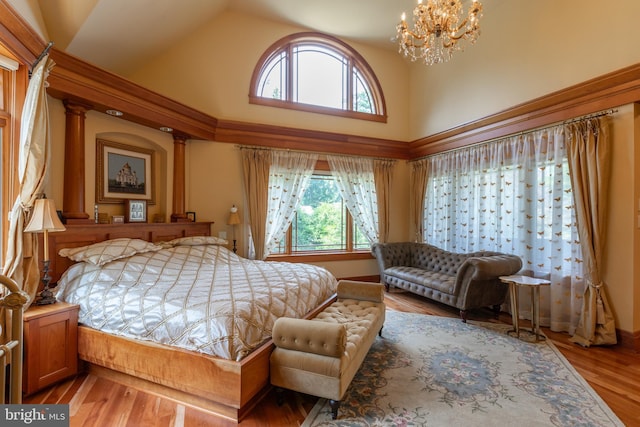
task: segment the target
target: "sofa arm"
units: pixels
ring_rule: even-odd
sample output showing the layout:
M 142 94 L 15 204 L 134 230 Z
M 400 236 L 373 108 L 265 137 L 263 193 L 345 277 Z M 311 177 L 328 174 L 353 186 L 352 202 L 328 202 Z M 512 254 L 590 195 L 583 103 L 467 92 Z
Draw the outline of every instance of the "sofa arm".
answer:
M 384 285 L 381 283 L 344 280 L 339 280 L 337 287 L 337 297 L 340 299 L 352 299 L 375 302 L 384 302 Z
M 383 275 L 384 271 L 388 268 L 396 266 L 407 266 L 411 265 L 411 252 L 412 244 L 409 242 L 404 242 L 382 243 L 377 242 L 372 245 L 371 250 L 372 255 L 376 258 L 379 268 L 381 276 Z
M 331 323 L 306 319 L 301 319 L 281 317 L 277 319 L 273 327 L 272 336 L 273 343 L 280 348 L 333 357 L 340 357 L 344 354 L 346 346 L 346 329 L 345 325 L 337 323 Z
M 522 260 L 518 256 L 506 254 L 482 257 L 471 257 L 464 261 L 458 272 L 458 278 L 464 277 L 467 269 L 472 268 L 470 280 L 488 280 L 495 279 L 503 275 L 509 275 L 517 273 L 522 267 Z

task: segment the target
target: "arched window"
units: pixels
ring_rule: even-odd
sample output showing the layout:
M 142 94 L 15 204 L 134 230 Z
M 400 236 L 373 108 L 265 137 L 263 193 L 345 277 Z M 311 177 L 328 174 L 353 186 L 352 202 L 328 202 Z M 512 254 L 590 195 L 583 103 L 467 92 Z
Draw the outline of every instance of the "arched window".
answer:
M 318 33 L 297 33 L 281 39 L 268 48 L 258 62 L 252 76 L 250 92 L 250 103 L 381 122 L 386 122 L 386 111 L 383 94 L 378 81 L 371 68 L 361 55 L 339 39 Z

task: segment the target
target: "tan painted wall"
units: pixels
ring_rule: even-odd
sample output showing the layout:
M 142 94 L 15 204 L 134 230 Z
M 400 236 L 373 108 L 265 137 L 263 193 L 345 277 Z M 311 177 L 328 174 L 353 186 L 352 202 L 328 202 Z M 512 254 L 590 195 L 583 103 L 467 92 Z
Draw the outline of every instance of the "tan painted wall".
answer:
M 640 31 L 635 21 L 640 14 L 640 3 L 635 0 L 618 0 L 617 7 L 601 12 L 597 1 L 514 0 L 498 2 L 487 0 L 481 40 L 448 63 L 429 68 L 415 64 L 410 66 L 396 55 L 354 44 L 377 73 L 385 93 L 389 115 L 389 124 L 370 123 L 250 105 L 247 101 L 251 72 L 259 56 L 276 39 L 301 29 L 226 13 L 130 77 L 138 83 L 220 118 L 383 137 L 402 140 L 420 138 L 484 116 L 640 61 L 640 51 L 634 46 Z M 611 180 L 607 247 L 604 274 L 619 329 L 634 332 L 640 330 L 640 267 L 640 247 L 637 223 L 640 195 L 640 154 L 635 148 L 640 130 L 638 115 L 632 106 L 621 106 L 613 121 L 613 164 Z M 196 211 L 199 220 L 215 220 L 214 233 L 230 231 L 225 223 L 229 207 L 234 203 L 243 209 L 240 157 L 233 144 L 197 141 L 189 143 L 187 150 L 187 210 Z M 103 133 L 133 144 L 154 144 L 167 154 L 163 172 L 169 178 L 158 210 L 170 212 L 171 186 L 172 142 L 168 135 L 96 113 L 89 113 L 87 120 L 87 211 L 93 206 L 95 182 L 93 173 L 95 136 Z M 408 167 L 399 161 L 393 186 L 392 240 L 408 239 Z M 54 137 L 54 164 L 61 165 L 64 140 L 64 110 L 57 100 L 51 106 Z M 338 277 L 378 274 L 373 261 L 325 263 Z M 48 192 L 60 205 L 62 196 L 62 171 L 54 166 Z M 241 37 L 242 55 L 228 45 L 229 33 Z M 606 15 L 606 34 L 598 20 Z M 234 30 L 240 23 L 246 32 L 239 34 Z M 246 241 L 239 235 L 240 247 L 244 248 Z M 107 206 L 100 209 L 111 210 L 118 208 Z
M 494 113 L 567 87 L 640 62 L 640 51 L 637 47 L 640 30 L 636 20 L 640 13 L 640 3 L 636 0 L 618 0 L 609 8 L 600 0 L 485 0 L 483 4 L 482 34 L 476 44 L 468 46 L 464 52 L 456 53 L 450 62 L 431 67 L 415 64 L 411 67 L 412 90 L 410 95 L 411 139 L 418 139 Z
M 237 13 L 224 12 L 216 19 L 187 38 L 178 46 L 170 49 L 128 78 L 140 84 L 218 118 L 345 133 L 401 140 L 408 140 L 408 70 L 402 58 L 392 51 L 382 51 L 359 44 L 351 44 L 365 59 L 376 73 L 385 96 L 389 118 L 386 124 L 274 108 L 248 104 L 248 98 L 251 75 L 257 62 L 266 49 L 280 38 L 305 29 L 257 19 Z M 235 37 L 234 44 L 229 43 L 231 34 Z
M 638 151 L 636 147 L 636 140 L 640 134 L 636 130 L 637 112 L 633 105 L 626 105 L 618 108 L 611 121 L 611 145 L 612 167 L 608 194 L 609 198 L 607 214 L 607 234 L 603 270 L 603 278 L 607 288 L 607 293 L 614 312 L 618 328 L 628 332 L 640 330 L 639 302 L 640 298 L 640 276 L 637 270 L 640 265 L 640 251 L 638 251 L 639 229 L 637 221 L 640 214 L 640 198 L 638 198 L 638 183 L 640 179 L 638 172 Z
M 230 207 L 235 203 L 239 208 L 242 219 L 246 218 L 243 184 L 242 165 L 239 149 L 234 144 L 214 143 L 206 141 L 190 141 L 188 145 L 187 182 L 187 203 L 191 210 L 195 211 L 198 219 L 203 218 L 215 221 L 213 232 L 216 236 L 221 231 L 226 232 L 229 240 L 233 237 L 233 228 L 226 223 Z M 408 234 L 408 205 L 409 201 L 408 186 L 408 168 L 406 162 L 398 161 L 395 166 L 391 192 L 391 219 L 390 240 L 397 241 L 404 240 Z M 375 261 L 371 260 L 362 261 L 342 261 L 315 263 L 325 267 L 338 277 L 351 277 L 377 275 L 378 271 Z M 247 255 L 247 231 L 238 226 L 236 233 L 240 255 Z
M 167 219 L 171 213 L 172 207 L 173 141 L 172 136 L 157 130 L 135 124 L 93 111 L 86 113 L 85 130 L 85 210 L 93 219 L 93 209 L 95 202 L 96 188 L 95 184 L 96 180 L 95 170 L 96 166 L 96 139 L 99 138 L 135 146 L 154 149 L 156 156 L 156 165 L 155 183 L 157 187 L 156 196 L 156 204 L 148 206 L 148 216 L 150 220 L 157 213 L 166 215 Z M 52 156 L 49 182 L 45 187 L 47 196 L 54 198 L 58 209 L 62 209 L 64 169 L 65 111 L 62 101 L 49 97 L 50 123 L 52 139 Z M 99 204 L 99 211 L 114 215 L 124 215 L 124 209 L 122 204 L 105 204 Z
M 640 29 L 636 22 L 640 12 L 640 2 L 633 0 L 618 0 L 615 7 L 602 8 L 600 0 L 484 1 L 485 10 L 480 40 L 462 53 L 457 53 L 450 62 L 432 67 L 416 64 L 411 65 L 412 90 L 410 94 L 410 138 L 415 139 L 434 134 L 562 89 L 640 62 L 640 51 L 637 47 Z M 604 277 L 619 329 L 631 332 L 640 331 L 640 269 L 640 248 L 637 218 L 640 213 L 640 192 L 638 188 L 640 155 L 635 148 L 640 129 L 632 106 L 621 106 L 613 121 L 612 138 L 612 168 Z

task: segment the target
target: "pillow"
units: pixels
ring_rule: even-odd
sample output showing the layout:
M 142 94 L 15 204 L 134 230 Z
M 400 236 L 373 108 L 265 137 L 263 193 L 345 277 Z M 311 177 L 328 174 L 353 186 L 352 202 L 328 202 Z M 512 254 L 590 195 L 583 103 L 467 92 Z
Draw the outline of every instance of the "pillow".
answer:
M 228 245 L 228 241 L 214 236 L 191 236 L 187 237 L 177 238 L 165 243 L 168 245 L 173 246 L 186 246 L 209 245 Z
M 100 266 L 112 261 L 142 253 L 153 251 L 159 251 L 161 247 L 140 239 L 119 238 L 101 242 L 86 246 L 75 248 L 64 248 L 59 251 L 59 256 L 67 257 L 75 261 L 82 261 L 91 263 Z

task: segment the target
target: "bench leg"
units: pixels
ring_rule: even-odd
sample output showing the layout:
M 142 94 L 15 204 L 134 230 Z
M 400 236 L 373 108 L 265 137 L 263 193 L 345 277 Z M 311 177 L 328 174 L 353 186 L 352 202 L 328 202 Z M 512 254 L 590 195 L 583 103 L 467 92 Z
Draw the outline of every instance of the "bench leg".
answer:
M 333 420 L 337 419 L 338 411 L 341 401 L 331 400 L 329 401 Z
M 382 337 L 382 333 L 383 327 L 381 327 L 378 334 L 381 338 Z
M 492 309 L 494 313 L 495 319 L 498 320 L 499 318 L 501 306 L 500 304 L 497 304 L 492 306 Z
M 460 316 L 462 320 L 463 323 L 466 323 L 467 321 L 468 314 L 467 310 L 460 310 Z
M 276 397 L 276 401 L 278 406 L 282 406 L 284 402 L 284 389 L 280 388 L 281 387 L 276 387 L 275 389 Z

